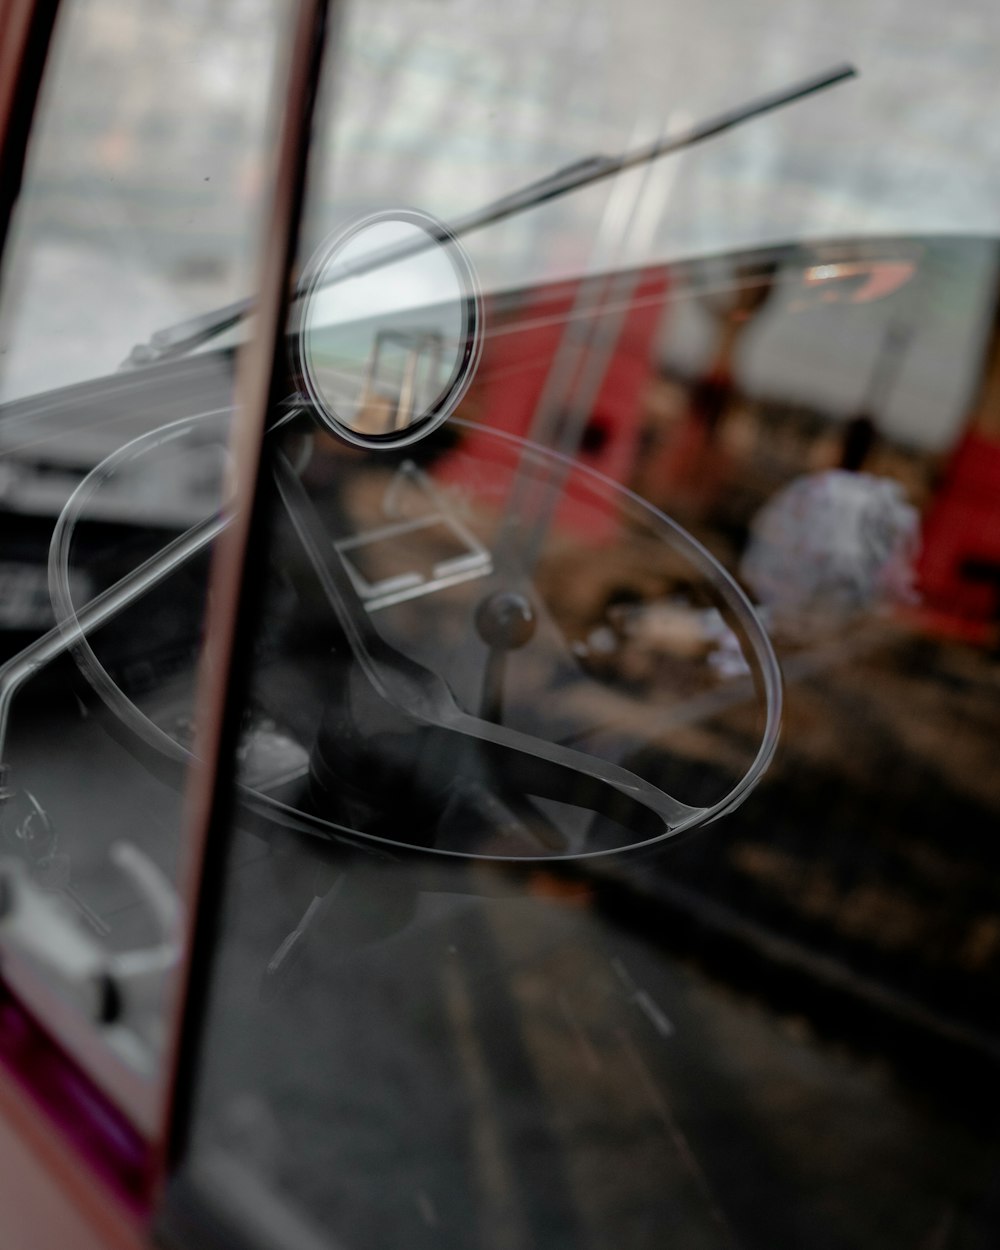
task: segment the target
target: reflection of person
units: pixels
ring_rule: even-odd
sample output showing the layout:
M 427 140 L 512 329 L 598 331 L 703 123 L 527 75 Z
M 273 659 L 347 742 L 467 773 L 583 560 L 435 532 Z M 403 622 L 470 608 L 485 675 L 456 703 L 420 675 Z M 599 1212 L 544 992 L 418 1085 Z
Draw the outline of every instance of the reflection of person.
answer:
M 868 458 L 876 441 L 877 433 L 875 424 L 869 416 L 862 413 L 846 423 L 843 436 L 840 468 L 850 471 L 860 471 Z
M 897 482 L 869 474 L 838 469 L 799 476 L 776 495 L 759 511 L 751 526 L 751 539 L 740 565 L 741 575 L 780 632 L 802 638 L 834 629 L 883 606 L 914 601 L 914 565 L 919 543 L 919 518 Z

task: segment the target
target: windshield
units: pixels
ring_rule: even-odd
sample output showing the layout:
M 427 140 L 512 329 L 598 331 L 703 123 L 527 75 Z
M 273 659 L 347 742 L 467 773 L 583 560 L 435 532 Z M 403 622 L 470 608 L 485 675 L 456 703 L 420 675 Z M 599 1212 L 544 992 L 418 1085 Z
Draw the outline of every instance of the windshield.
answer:
M 344 9 L 319 99 L 296 276 L 306 294 L 290 319 L 289 401 L 266 446 L 265 543 L 253 553 L 257 609 L 242 622 L 248 663 L 233 711 L 253 743 L 268 733 L 300 745 L 298 776 L 265 766 L 245 794 L 245 743 L 221 788 L 233 801 L 213 908 L 190 1137 L 171 1213 L 208 1209 L 227 1229 L 288 1245 L 841 1247 L 995 1240 L 995 1148 L 949 1100 L 984 1096 L 1000 948 L 993 937 L 997 772 L 983 764 L 997 740 L 995 491 L 997 334 L 997 256 L 980 139 L 963 129 L 993 82 L 953 63 L 931 126 L 917 81 L 934 81 L 955 38 L 980 55 L 986 28 L 883 10 L 808 7 L 419 5 L 393 11 L 362 3 Z M 491 201 L 592 153 L 612 157 L 814 73 L 847 56 L 860 75 L 672 155 L 454 239 L 448 228 Z M 413 255 L 357 278 L 376 299 L 355 323 L 334 320 L 359 236 L 378 240 L 384 213 L 420 214 L 441 255 L 433 301 L 415 310 L 401 294 Z M 983 186 L 982 217 L 966 216 L 970 186 Z
M 994 4 L 738 2 L 342 0 L 316 42 L 323 0 L 65 0 L 0 291 L 0 994 L 64 1056 L 86 1098 L 66 1128 L 169 1243 L 274 1250 L 660 1249 L 981 1250 L 996 1245 L 1000 814 L 1000 153 L 995 122 L 1000 23 Z M 29 1062 L 0 1009 L 0 1069 Z

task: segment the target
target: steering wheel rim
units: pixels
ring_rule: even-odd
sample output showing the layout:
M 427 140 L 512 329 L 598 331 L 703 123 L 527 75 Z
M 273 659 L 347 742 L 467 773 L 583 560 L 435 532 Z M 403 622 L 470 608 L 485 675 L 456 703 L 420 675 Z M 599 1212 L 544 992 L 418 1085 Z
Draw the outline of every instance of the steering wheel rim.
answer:
M 770 640 L 748 597 L 721 564 L 688 531 L 633 492 L 590 467 L 523 439 L 453 416 L 455 426 L 489 436 L 522 453 L 527 448 L 533 455 L 582 477 L 597 488 L 609 490 L 666 529 L 674 546 L 702 572 L 740 622 L 754 653 L 763 686 L 765 722 L 759 747 L 748 769 L 723 798 L 705 807 L 692 808 L 626 769 L 603 762 L 595 773 L 596 757 L 559 748 L 560 759 L 552 760 L 553 743 L 495 725 L 454 707 L 444 715 L 416 718 L 478 739 L 491 748 L 512 749 L 615 789 L 654 811 L 665 823 L 659 832 L 622 845 L 588 850 L 501 855 L 422 845 L 350 828 L 238 783 L 241 801 L 278 825 L 312 835 L 377 845 L 391 851 L 460 859 L 511 862 L 580 861 L 641 852 L 717 820 L 740 805 L 763 776 L 776 750 L 780 732 L 782 696 L 780 669 Z M 73 657 L 88 683 L 124 726 L 175 766 L 190 766 L 194 755 L 147 717 L 112 678 L 78 627 L 78 612 L 70 588 L 69 552 L 75 528 L 87 504 L 107 477 L 131 461 L 171 442 L 200 422 L 229 413 L 226 408 L 188 416 L 133 439 L 100 462 L 82 479 L 56 521 L 49 548 L 49 586 L 59 627 L 75 633 Z M 369 643 L 350 636 L 350 611 L 344 618 L 353 653 L 370 681 L 385 678 L 385 660 L 373 660 Z M 279 488 L 287 512 L 302 541 L 301 525 L 286 495 L 298 478 L 288 468 L 278 468 Z M 675 818 L 670 824 L 666 807 Z

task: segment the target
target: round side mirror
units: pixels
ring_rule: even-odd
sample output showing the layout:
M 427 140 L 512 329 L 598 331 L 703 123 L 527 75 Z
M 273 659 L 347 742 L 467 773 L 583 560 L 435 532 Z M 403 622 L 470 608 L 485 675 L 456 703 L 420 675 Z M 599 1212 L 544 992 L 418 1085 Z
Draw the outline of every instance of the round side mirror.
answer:
M 425 436 L 452 413 L 470 385 L 480 353 L 482 314 L 472 266 L 463 248 L 446 227 L 421 213 L 388 212 L 366 218 L 322 247 L 310 268 L 298 337 L 299 366 L 306 390 L 325 426 L 351 443 L 374 448 L 403 446 Z

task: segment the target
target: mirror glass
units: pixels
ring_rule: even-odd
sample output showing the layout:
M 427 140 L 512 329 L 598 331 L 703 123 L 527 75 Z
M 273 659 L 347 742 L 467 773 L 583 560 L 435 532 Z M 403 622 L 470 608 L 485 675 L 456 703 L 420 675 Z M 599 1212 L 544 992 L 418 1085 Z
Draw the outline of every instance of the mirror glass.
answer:
M 479 323 L 471 267 L 458 243 L 431 222 L 395 216 L 370 219 L 326 247 L 313 266 L 299 337 L 302 370 L 307 389 L 323 420 L 350 441 L 367 445 L 400 445 L 425 435 L 452 411 L 472 378 Z

